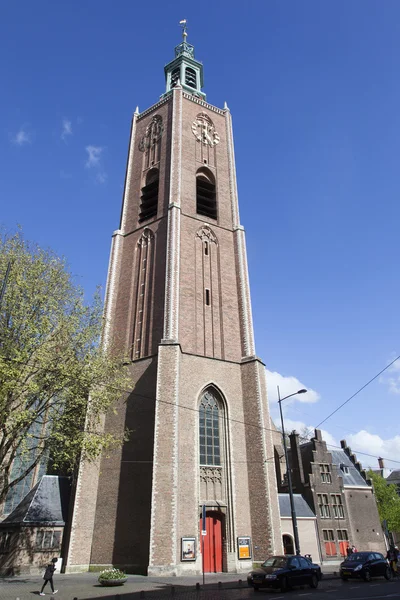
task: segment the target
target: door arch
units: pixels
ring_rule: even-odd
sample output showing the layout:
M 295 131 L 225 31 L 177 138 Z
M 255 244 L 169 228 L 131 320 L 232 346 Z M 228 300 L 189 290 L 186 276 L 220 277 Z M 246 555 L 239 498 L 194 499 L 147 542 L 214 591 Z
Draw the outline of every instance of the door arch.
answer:
M 223 571 L 223 514 L 216 511 L 206 511 L 206 534 L 203 538 L 201 546 L 201 551 L 204 547 L 204 554 L 203 558 L 204 564 L 204 573 L 217 573 Z M 200 534 L 202 529 L 202 518 L 200 515 Z
M 284 550 L 284 554 L 287 555 L 291 554 L 295 554 L 294 549 L 294 543 L 293 538 L 292 536 L 288 534 L 284 534 L 282 537 Z

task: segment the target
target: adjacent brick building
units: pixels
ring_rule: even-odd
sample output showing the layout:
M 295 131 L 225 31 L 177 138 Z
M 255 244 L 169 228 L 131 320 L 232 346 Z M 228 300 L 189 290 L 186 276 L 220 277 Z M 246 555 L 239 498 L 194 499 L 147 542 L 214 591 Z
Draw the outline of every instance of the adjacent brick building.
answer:
M 294 491 L 302 495 L 316 515 L 319 541 L 322 560 L 337 560 L 346 555 L 347 546 L 354 544 L 358 550 L 385 551 L 384 539 L 372 485 L 355 456 L 347 446 L 345 441 L 341 442 L 343 450 L 328 450 L 319 430 L 315 430 L 315 436 L 308 442 L 300 444 L 298 434 L 294 431 L 290 436 L 290 448 L 289 457 Z M 278 484 L 280 491 L 286 491 L 286 480 L 278 447 L 275 452 Z
M 130 571 L 154 574 L 201 573 L 202 505 L 206 506 L 205 562 L 207 571 L 245 571 L 252 567 L 252 559 L 263 559 L 267 554 L 282 551 L 277 488 L 272 457 L 271 425 L 266 394 L 265 367 L 255 353 L 244 231 L 239 218 L 231 115 L 227 105 L 222 109 L 207 103 L 202 88 L 203 66 L 197 60 L 184 32 L 183 42 L 176 47 L 174 60 L 165 67 L 166 92 L 154 106 L 133 115 L 120 225 L 113 235 L 106 298 L 104 342 L 122 347 L 130 358 L 133 389 L 122 397 L 117 413 L 106 416 L 105 431 L 121 432 L 126 426 L 132 431 L 129 442 L 96 465 L 82 464 L 79 473 L 67 564 L 68 571 L 113 564 Z

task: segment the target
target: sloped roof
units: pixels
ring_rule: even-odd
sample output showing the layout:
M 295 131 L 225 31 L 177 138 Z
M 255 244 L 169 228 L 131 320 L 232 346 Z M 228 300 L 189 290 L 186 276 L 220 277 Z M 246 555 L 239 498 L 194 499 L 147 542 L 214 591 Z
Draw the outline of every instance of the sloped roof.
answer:
M 344 487 L 349 486 L 353 486 L 370 488 L 370 487 L 347 455 L 343 450 L 330 450 L 332 457 L 332 463 L 338 467 L 338 471 L 343 480 Z M 340 464 L 342 464 L 348 467 L 348 473 L 346 473 L 340 469 Z
M 17 506 L 0 524 L 0 526 L 9 524 L 31 525 L 35 524 L 59 526 L 64 526 L 67 519 L 70 494 L 70 478 L 59 476 L 44 475 L 41 479 L 23 499 Z
M 386 479 L 389 483 L 394 482 L 400 481 L 400 470 L 393 470 Z
M 310 518 L 315 518 L 315 515 L 301 494 L 293 494 L 296 514 L 297 517 Z M 291 517 L 291 513 L 290 500 L 289 494 L 283 493 L 278 493 L 279 500 L 280 517 Z

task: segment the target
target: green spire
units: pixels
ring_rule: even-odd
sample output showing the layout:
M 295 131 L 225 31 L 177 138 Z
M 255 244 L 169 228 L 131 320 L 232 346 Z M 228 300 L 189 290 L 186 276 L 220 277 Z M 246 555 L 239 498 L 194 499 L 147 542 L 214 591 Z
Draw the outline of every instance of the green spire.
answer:
M 187 42 L 187 25 L 186 18 L 180 22 L 182 29 L 182 42 L 175 47 L 175 58 L 164 67 L 166 82 L 166 94 L 180 83 L 185 92 L 190 93 L 205 100 L 206 96 L 201 90 L 203 86 L 203 65 L 194 58 L 194 46 Z

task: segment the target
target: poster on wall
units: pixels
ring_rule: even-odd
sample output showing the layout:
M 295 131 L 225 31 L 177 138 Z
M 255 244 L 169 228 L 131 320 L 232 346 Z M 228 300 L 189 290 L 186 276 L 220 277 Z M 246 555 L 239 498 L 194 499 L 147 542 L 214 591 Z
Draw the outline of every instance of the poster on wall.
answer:
M 238 550 L 238 558 L 241 559 L 251 559 L 252 557 L 251 546 L 251 538 L 249 537 L 239 537 L 237 538 Z
M 182 540 L 181 561 L 192 561 L 196 560 L 196 541 L 194 537 L 183 537 Z

